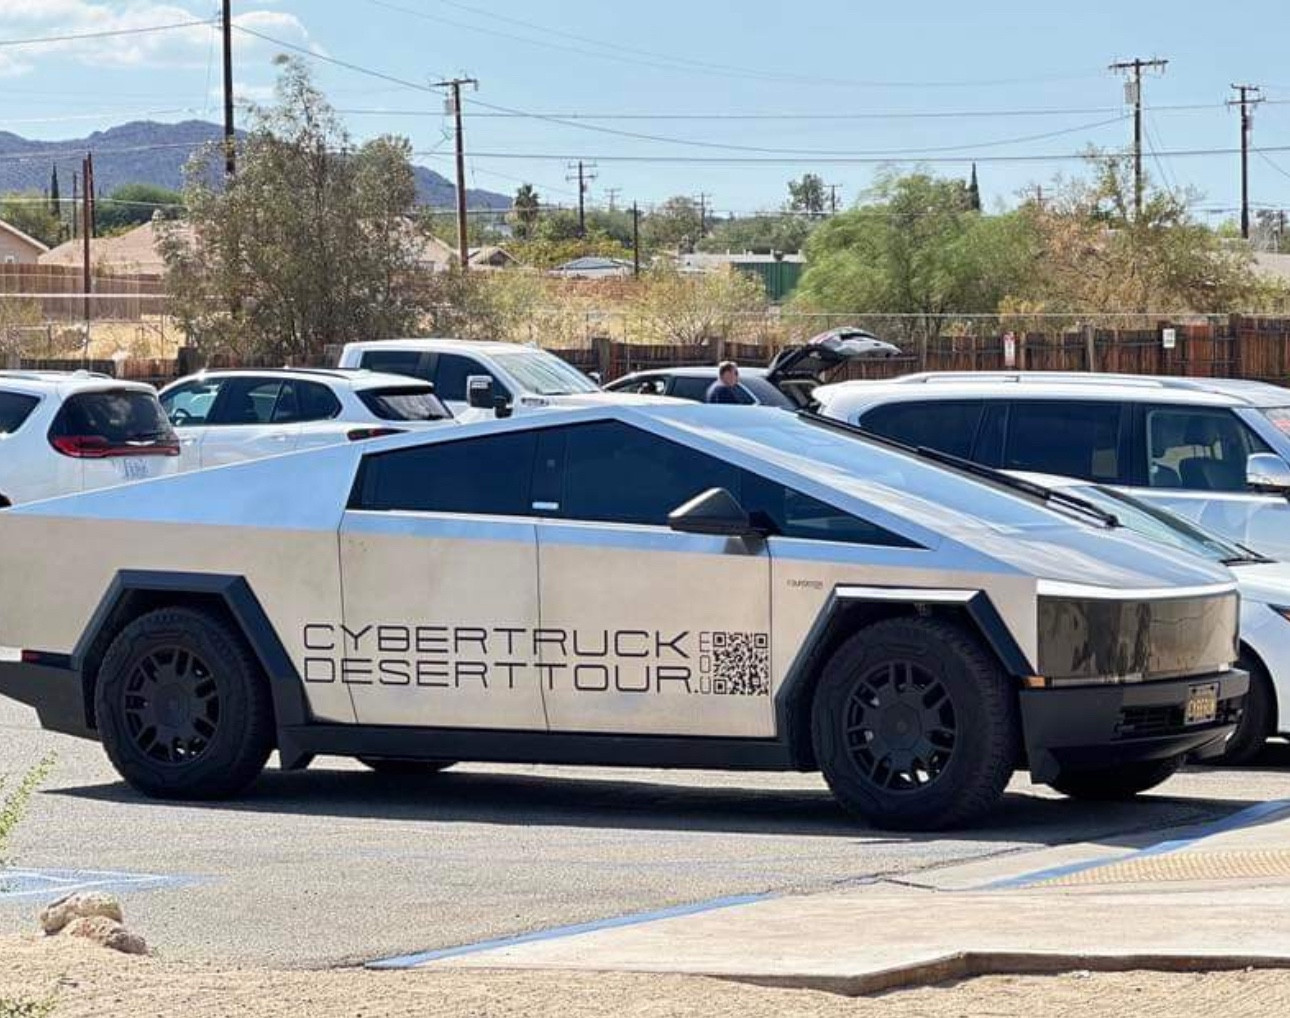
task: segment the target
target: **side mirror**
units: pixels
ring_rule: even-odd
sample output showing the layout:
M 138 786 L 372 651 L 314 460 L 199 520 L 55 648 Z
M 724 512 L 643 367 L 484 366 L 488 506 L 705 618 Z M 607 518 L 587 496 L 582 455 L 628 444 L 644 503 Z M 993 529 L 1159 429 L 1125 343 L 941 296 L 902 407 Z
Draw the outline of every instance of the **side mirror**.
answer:
M 512 405 L 504 395 L 496 394 L 493 400 L 493 408 L 495 416 L 500 419 L 509 418 L 513 413 L 513 409 Z
M 597 385 L 599 386 L 603 385 L 603 379 L 601 373 L 598 371 L 591 371 L 587 373 L 589 378 Z
M 466 385 L 468 405 L 474 409 L 493 410 L 495 405 L 493 381 L 490 375 L 473 375 L 468 377 Z
M 726 488 L 712 488 L 702 493 L 671 512 L 668 518 L 669 527 L 676 532 L 732 537 L 747 537 L 764 536 L 763 532 L 754 525 L 747 512 Z
M 1271 453 L 1257 453 L 1249 456 L 1247 460 L 1246 477 L 1247 487 L 1257 491 L 1282 494 L 1290 493 L 1290 465 L 1279 456 Z

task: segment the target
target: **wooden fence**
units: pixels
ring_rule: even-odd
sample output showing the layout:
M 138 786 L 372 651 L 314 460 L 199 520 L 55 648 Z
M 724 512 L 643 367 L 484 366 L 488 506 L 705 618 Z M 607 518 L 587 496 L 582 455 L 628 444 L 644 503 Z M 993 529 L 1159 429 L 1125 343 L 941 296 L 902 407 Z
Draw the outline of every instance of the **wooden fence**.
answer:
M 0 263 L 0 296 L 39 308 L 40 316 L 46 322 L 78 322 L 84 320 L 86 303 L 83 272 L 79 266 L 48 264 Z M 155 315 L 163 312 L 165 293 L 162 277 L 158 275 L 96 272 L 92 273 L 91 318 L 136 321 L 146 315 Z
M 884 379 L 922 370 L 945 371 L 1008 370 L 1098 372 L 1239 378 L 1290 385 L 1290 319 L 1235 316 L 1204 323 L 1163 323 L 1156 329 L 1091 329 L 1052 334 L 1036 333 L 938 336 L 895 358 L 857 362 L 838 373 L 837 378 Z M 597 372 L 606 383 L 630 372 L 664 367 L 710 365 L 729 358 L 747 366 L 766 366 L 778 351 L 774 346 L 719 341 L 702 345 L 633 344 L 600 338 L 587 347 L 551 350 L 582 371 Z M 214 356 L 203 363 L 194 350 L 184 349 L 177 360 L 80 361 L 23 359 L 17 366 L 29 369 L 88 369 L 160 385 L 203 367 L 281 367 L 281 362 L 258 357 L 254 362 Z M 300 365 L 319 367 L 334 364 L 339 348 L 331 347 L 313 363 Z M 1162 339 L 1166 328 L 1174 330 L 1174 345 L 1168 348 Z

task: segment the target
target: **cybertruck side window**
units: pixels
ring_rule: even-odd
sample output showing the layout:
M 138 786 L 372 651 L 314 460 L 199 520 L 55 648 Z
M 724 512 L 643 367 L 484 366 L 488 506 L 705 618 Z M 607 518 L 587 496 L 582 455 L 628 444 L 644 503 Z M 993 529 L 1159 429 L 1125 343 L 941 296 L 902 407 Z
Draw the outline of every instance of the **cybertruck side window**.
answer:
M 974 438 L 982 415 L 983 403 L 978 400 L 930 401 L 892 403 L 876 407 L 863 414 L 859 422 L 865 430 L 914 446 L 930 448 L 965 458 L 970 457 Z
M 433 444 L 365 456 L 350 504 L 351 509 L 520 516 L 530 514 L 530 488 L 537 437 L 533 431 L 527 431 Z

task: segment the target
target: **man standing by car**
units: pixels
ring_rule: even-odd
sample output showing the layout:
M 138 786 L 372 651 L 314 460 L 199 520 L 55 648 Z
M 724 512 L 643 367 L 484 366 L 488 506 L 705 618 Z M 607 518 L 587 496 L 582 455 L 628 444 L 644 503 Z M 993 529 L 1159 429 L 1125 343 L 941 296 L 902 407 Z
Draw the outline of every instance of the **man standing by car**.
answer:
M 707 390 L 705 396 L 705 402 L 709 404 L 741 404 L 748 401 L 742 399 L 739 389 L 739 372 L 736 363 L 732 361 L 722 361 L 718 367 L 718 379 Z

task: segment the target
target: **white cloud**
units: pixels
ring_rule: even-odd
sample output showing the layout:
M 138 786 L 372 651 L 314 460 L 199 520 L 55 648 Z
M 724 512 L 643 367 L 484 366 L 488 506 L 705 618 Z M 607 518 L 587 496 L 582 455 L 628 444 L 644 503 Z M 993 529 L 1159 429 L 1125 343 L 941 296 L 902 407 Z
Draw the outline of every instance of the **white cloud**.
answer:
M 69 40 L 0 48 L 0 77 L 14 77 L 66 59 L 97 68 L 204 68 L 218 52 L 220 31 L 208 5 L 196 10 L 173 3 L 139 0 L 111 3 L 88 0 L 3 0 L 0 4 L 0 40 L 72 35 L 145 28 L 201 20 L 208 23 L 143 34 Z M 316 49 L 299 18 L 287 12 L 255 9 L 234 16 L 234 23 L 292 44 Z M 242 33 L 234 33 L 234 55 L 238 62 L 265 63 L 275 48 L 273 44 Z

